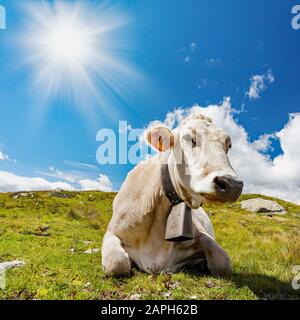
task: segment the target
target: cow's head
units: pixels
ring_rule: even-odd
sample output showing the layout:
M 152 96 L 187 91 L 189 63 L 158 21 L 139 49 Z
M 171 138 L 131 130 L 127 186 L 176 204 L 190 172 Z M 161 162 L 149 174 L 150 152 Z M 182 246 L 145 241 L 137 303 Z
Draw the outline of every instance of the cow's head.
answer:
M 184 200 L 186 204 L 192 208 L 199 208 L 203 202 L 232 202 L 237 200 L 241 194 L 243 187 L 243 183 L 238 177 L 232 167 L 228 159 L 228 152 L 231 147 L 231 139 L 222 129 L 213 124 L 210 119 L 201 115 L 194 115 L 187 118 L 175 129 L 171 132 L 167 127 L 156 127 L 149 130 L 147 134 L 147 138 L 149 143 L 161 152 L 170 150 L 170 155 L 168 158 L 170 173 L 174 186 L 180 197 Z

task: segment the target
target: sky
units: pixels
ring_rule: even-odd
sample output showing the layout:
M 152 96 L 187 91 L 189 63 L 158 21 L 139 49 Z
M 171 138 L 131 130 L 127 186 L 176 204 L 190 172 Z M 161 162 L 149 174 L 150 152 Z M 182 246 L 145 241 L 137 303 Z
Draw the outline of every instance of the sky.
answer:
M 100 129 L 111 129 L 118 133 L 119 121 L 127 121 L 129 131 L 135 128 L 146 128 L 153 121 L 160 121 L 172 128 L 186 115 L 197 110 L 209 116 L 232 136 L 233 146 L 230 157 L 234 168 L 245 182 L 245 192 L 262 193 L 300 203 L 300 151 L 298 144 L 300 133 L 300 30 L 292 28 L 292 8 L 298 1 L 274 0 L 193 0 L 59 1 L 0 0 L 6 12 L 6 28 L 0 31 L 0 192 L 51 189 L 90 190 L 117 191 L 134 164 L 100 164 L 95 156 L 101 142 L 95 140 Z

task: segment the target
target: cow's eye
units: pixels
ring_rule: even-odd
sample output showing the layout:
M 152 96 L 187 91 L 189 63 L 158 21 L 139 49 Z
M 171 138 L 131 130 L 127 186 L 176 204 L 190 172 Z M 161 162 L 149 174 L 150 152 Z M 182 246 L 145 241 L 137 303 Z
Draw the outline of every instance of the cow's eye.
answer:
M 228 150 L 231 149 L 232 146 L 230 137 L 227 137 L 225 143 Z
M 193 138 L 193 136 L 189 134 L 187 134 L 183 136 L 183 138 L 188 144 L 188 145 L 193 147 L 193 148 L 197 146 L 196 139 L 197 138 Z

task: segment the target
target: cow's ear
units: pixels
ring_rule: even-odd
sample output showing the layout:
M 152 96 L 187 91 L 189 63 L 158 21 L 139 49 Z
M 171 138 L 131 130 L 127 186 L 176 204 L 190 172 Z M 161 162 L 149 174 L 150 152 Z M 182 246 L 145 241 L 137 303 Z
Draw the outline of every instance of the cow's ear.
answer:
M 166 127 L 155 127 L 157 128 L 153 128 L 148 131 L 146 137 L 149 144 L 150 144 L 156 149 L 162 152 L 166 151 L 174 146 L 174 137 L 171 131 Z

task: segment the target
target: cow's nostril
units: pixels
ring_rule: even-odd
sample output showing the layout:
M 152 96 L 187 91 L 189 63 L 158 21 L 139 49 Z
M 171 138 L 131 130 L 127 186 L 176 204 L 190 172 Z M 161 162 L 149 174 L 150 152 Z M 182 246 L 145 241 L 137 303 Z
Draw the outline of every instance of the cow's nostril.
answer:
M 221 191 L 226 191 L 228 188 L 228 184 L 223 180 L 219 177 L 215 177 L 214 182 Z

